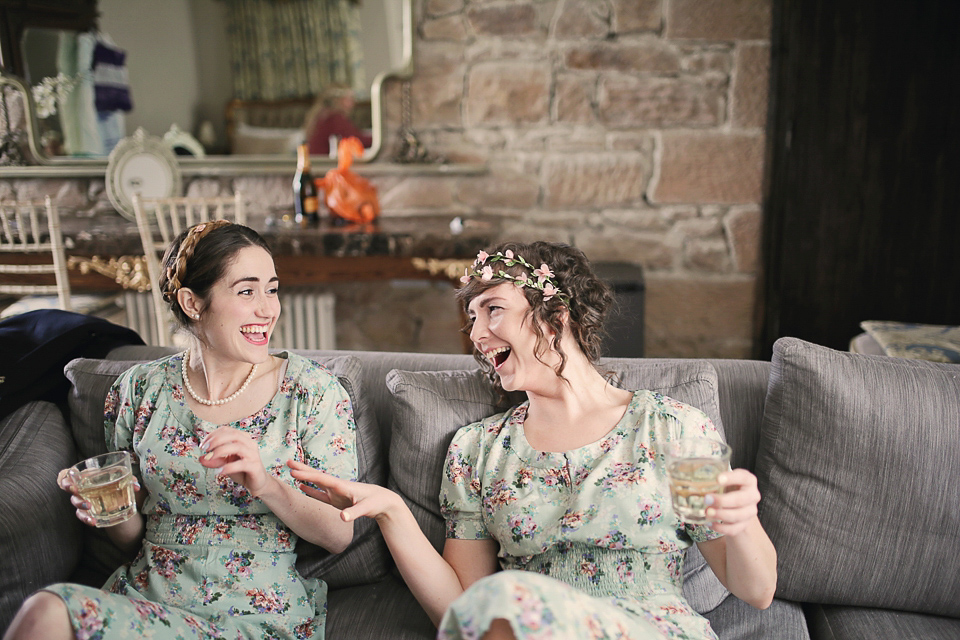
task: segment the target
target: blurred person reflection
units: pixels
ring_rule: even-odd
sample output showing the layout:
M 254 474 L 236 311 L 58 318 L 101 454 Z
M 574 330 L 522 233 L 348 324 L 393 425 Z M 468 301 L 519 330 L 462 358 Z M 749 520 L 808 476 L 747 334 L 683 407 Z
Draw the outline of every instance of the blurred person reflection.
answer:
M 331 138 L 335 138 L 334 151 L 339 140 L 351 137 L 358 137 L 365 148 L 372 145 L 372 137 L 370 133 L 362 130 L 351 120 L 350 115 L 356 103 L 354 92 L 350 87 L 342 84 L 330 84 L 323 90 L 305 118 L 305 125 L 310 155 L 331 156 Z

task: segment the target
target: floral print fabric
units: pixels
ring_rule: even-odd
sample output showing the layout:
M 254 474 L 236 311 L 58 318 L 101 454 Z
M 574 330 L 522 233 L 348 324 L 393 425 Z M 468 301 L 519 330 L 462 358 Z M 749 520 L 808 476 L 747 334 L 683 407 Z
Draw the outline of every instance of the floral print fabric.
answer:
M 98 640 L 116 638 L 323 638 L 326 607 L 326 586 L 322 581 L 302 579 L 295 567 L 297 537 L 260 501 L 251 497 L 245 488 L 199 464 L 199 442 L 219 426 L 199 419 L 185 404 L 179 354 L 149 364 L 138 365 L 121 376 L 108 394 L 105 408 L 107 445 L 112 450 L 132 450 L 136 472 L 148 494 L 143 509 L 147 529 L 138 557 L 115 572 L 102 590 L 68 583 L 47 587 L 66 601 L 77 638 Z M 261 411 L 229 425 L 252 435 L 258 443 L 266 470 L 295 486 L 285 462 L 291 457 L 342 478 L 356 479 L 355 427 L 349 398 L 335 376 L 319 364 L 291 353 L 281 353 L 288 365 L 277 394 Z
M 708 622 L 688 605 L 682 595 L 682 552 L 694 542 L 721 536 L 707 526 L 683 524 L 672 510 L 662 450 L 665 443 L 684 436 L 720 437 L 710 419 L 698 409 L 651 391 L 636 391 L 620 423 L 600 440 L 567 452 L 541 452 L 530 446 L 523 433 L 528 403 L 459 430 L 449 448 L 442 480 L 440 500 L 449 539 L 494 539 L 500 544 L 499 561 L 503 571 L 479 581 L 452 604 L 440 625 L 439 638 L 474 638 L 482 636 L 494 618 L 507 618 L 518 638 L 715 638 Z

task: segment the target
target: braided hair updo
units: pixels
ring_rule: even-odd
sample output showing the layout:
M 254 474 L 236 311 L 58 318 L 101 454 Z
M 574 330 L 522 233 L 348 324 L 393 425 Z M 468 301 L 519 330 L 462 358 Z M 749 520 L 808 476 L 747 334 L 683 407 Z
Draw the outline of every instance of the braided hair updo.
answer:
M 248 227 L 223 220 L 217 220 L 195 225 L 180 233 L 167 248 L 161 261 L 161 271 L 158 283 L 160 292 L 170 308 L 179 325 L 185 329 L 195 321 L 183 311 L 176 297 L 180 288 L 188 288 L 203 301 L 207 301 L 212 287 L 222 277 L 241 249 L 252 246 L 260 247 L 272 254 L 267 244 L 257 232 Z
M 555 295 L 546 299 L 543 290 L 526 286 L 520 287 L 531 307 L 532 327 L 537 337 L 535 355 L 539 360 L 550 346 L 542 327 L 547 327 L 555 333 L 554 347 L 562 359 L 556 371 L 560 378 L 567 361 L 562 342 L 563 316 L 565 310 L 569 312 L 567 323 L 576 344 L 594 366 L 601 356 L 604 318 L 614 300 L 611 290 L 593 271 L 583 251 L 569 245 L 537 241 L 532 243 L 504 242 L 489 250 L 488 255 L 505 254 L 509 251 L 534 267 L 544 264 L 552 271 L 552 280 L 565 296 Z M 486 290 L 512 280 L 495 275 L 490 280 L 472 276 L 455 294 L 466 312 L 471 302 Z M 518 262 L 509 267 L 499 261 L 496 267 L 515 279 L 537 279 L 529 268 Z M 483 370 L 487 372 L 499 390 L 500 384 L 491 364 L 482 354 L 475 352 L 475 356 Z M 473 323 L 468 321 L 462 331 L 469 334 Z

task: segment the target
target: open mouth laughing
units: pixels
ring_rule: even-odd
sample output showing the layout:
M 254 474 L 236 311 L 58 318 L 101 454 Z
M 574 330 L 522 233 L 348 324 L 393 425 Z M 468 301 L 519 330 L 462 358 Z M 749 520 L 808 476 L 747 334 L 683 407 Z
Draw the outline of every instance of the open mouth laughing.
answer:
M 268 325 L 245 325 L 240 328 L 241 332 L 247 340 L 255 344 L 266 344 L 268 337 Z
M 505 346 L 492 349 L 484 354 L 494 367 L 495 369 L 499 369 L 508 358 L 512 350 L 510 347 Z

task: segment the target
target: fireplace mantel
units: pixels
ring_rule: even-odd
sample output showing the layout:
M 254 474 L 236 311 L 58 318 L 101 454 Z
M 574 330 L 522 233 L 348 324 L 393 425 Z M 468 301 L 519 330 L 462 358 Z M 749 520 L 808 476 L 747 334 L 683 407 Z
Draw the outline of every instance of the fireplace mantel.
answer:
M 479 250 L 488 246 L 494 233 L 493 224 L 479 220 L 468 220 L 459 233 L 451 232 L 450 218 L 434 216 L 383 216 L 372 225 L 337 225 L 325 220 L 320 225 L 303 228 L 296 224 L 277 222 L 278 218 L 263 214 L 249 213 L 248 224 L 262 235 L 272 249 L 283 286 L 313 285 L 339 282 L 405 279 L 455 280 L 473 260 Z M 135 224 L 111 212 L 90 217 L 63 216 L 63 233 L 69 256 L 71 285 L 78 291 L 101 291 L 122 288 L 144 291 L 149 289 L 139 235 Z

